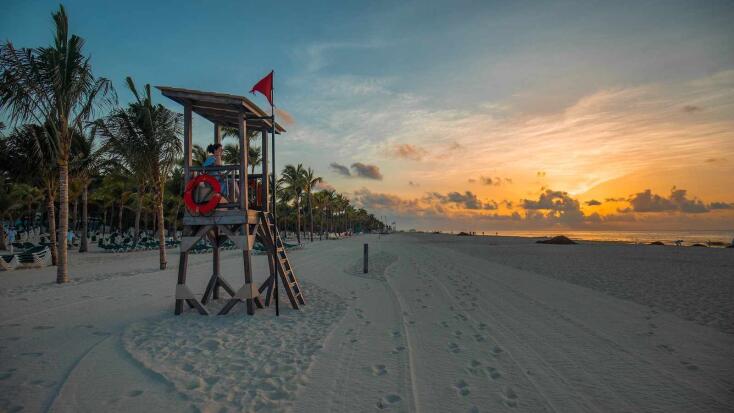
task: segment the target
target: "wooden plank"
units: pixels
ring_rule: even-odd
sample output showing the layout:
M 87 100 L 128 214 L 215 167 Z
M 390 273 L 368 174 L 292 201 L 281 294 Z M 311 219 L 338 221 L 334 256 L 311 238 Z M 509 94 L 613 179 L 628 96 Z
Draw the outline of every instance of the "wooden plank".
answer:
M 248 187 L 247 183 L 248 181 L 247 177 L 248 171 L 248 156 L 249 150 L 248 140 L 246 134 L 246 122 L 244 118 L 244 113 L 241 114 L 243 115 L 239 120 L 239 143 L 241 155 L 240 164 L 239 180 L 240 190 L 240 207 L 242 211 L 248 211 Z
M 261 131 L 262 136 L 261 149 L 261 162 L 262 192 L 261 196 L 262 202 L 262 210 L 266 212 L 269 210 L 269 186 L 268 163 L 268 129 L 264 127 Z
M 234 105 L 244 110 L 246 114 L 257 117 L 265 118 L 269 117 L 264 111 L 246 97 L 236 95 L 214 92 L 210 92 L 164 86 L 156 86 L 164 96 L 180 103 L 187 100 L 195 104 L 212 103 L 226 105 Z M 282 133 L 286 130 L 275 121 L 275 129 L 276 133 Z
M 214 123 L 214 140 L 215 144 L 221 144 L 222 139 L 221 132 L 221 127 L 218 123 Z
M 191 226 L 198 225 L 218 225 L 241 224 L 247 222 L 247 219 L 245 215 L 226 215 L 222 216 L 199 217 L 185 216 L 183 219 L 183 224 Z
M 248 285 L 248 284 L 252 285 L 252 273 L 251 256 L 249 250 L 245 250 L 243 253 L 244 268 L 245 284 Z M 253 315 L 254 313 L 253 301 L 251 297 L 245 300 L 246 304 L 247 312 L 248 315 Z
M 189 167 L 191 166 L 192 162 L 192 112 L 190 103 L 186 103 L 184 106 L 184 188 L 188 184 L 190 175 Z
M 177 285 L 185 285 L 186 279 L 187 264 L 188 256 L 188 252 L 181 252 L 179 261 L 178 276 Z M 183 300 L 175 299 L 175 315 L 180 315 L 183 310 Z

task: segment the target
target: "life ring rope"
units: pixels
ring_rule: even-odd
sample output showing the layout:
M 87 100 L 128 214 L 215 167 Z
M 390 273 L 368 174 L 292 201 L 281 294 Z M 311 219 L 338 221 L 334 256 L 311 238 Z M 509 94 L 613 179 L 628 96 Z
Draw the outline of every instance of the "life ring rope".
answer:
M 183 197 L 184 203 L 189 211 L 194 214 L 207 214 L 215 209 L 219 203 L 221 198 L 221 185 L 215 177 L 205 174 L 201 174 L 189 181 L 185 189 Z M 208 185 L 212 188 L 213 194 L 209 199 L 209 200 L 203 203 L 195 203 L 193 195 L 198 186 L 203 183 Z

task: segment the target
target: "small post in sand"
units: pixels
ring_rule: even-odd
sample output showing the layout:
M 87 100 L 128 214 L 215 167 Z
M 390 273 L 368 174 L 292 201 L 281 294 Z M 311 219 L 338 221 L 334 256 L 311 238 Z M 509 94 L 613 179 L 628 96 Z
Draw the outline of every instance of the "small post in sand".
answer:
M 363 269 L 363 273 L 368 273 L 368 244 L 366 243 L 365 242 L 363 250 L 364 260 Z

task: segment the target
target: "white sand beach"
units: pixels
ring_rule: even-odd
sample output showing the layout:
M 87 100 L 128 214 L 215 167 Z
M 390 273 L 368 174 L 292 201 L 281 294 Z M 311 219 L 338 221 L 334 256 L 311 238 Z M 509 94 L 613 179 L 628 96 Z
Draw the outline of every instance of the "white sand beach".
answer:
M 306 294 L 307 305 L 295 312 L 283 300 L 279 319 L 271 307 L 248 317 L 241 306 L 227 316 L 173 315 L 173 294 L 176 281 L 177 253 L 172 250 L 169 269 L 157 271 L 157 252 L 70 254 L 72 283 L 57 286 L 54 267 L 0 273 L 0 411 L 61 412 L 100 411 L 262 411 L 329 412 L 400 411 L 441 412 L 527 411 L 584 412 L 595 411 L 726 412 L 734 408 L 734 250 L 597 244 L 540 245 L 527 238 L 481 237 L 417 234 L 361 235 L 342 240 L 316 242 L 289 254 Z M 211 254 L 190 257 L 189 284 L 202 293 L 211 270 Z M 242 285 L 241 256 L 234 250 L 222 253 L 222 274 L 234 285 Z M 362 243 L 370 243 L 370 273 L 361 273 Z M 261 282 L 267 273 L 265 257 L 255 257 L 255 278 Z

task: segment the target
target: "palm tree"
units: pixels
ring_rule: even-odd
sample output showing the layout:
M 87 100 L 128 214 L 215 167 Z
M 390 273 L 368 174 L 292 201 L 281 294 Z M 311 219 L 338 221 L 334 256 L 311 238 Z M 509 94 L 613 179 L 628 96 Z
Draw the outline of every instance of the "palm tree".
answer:
M 40 190 L 34 186 L 20 183 L 22 184 L 16 184 L 13 191 L 14 195 L 26 209 L 26 214 L 28 218 L 27 226 L 25 225 L 26 236 L 28 236 L 30 227 L 34 226 L 35 222 L 34 218 L 35 214 L 33 211 L 33 205 L 44 198 Z
M 306 193 L 307 197 L 309 213 L 310 229 L 310 241 L 313 242 L 313 233 L 314 229 L 313 220 L 313 200 L 312 196 L 313 190 L 315 185 L 323 181 L 322 177 L 315 176 L 315 172 L 312 168 L 308 167 L 303 173 L 304 183 L 304 189 Z
M 47 216 L 49 228 L 52 265 L 57 265 L 57 248 L 55 202 L 58 188 L 57 153 L 58 138 L 53 137 L 54 132 L 48 124 L 42 126 L 30 124 L 15 129 L 4 141 L 2 152 L 5 158 L 3 163 L 12 177 L 19 181 L 24 181 L 41 188 L 45 196 Z
M 140 96 L 131 77 L 126 77 L 127 85 L 136 100 L 125 109 L 116 110 L 106 118 L 98 123 L 102 135 L 107 141 L 112 151 L 118 154 L 123 162 L 137 173 L 142 173 L 150 183 L 153 189 L 159 246 L 160 270 L 166 269 L 167 264 L 165 241 L 165 227 L 163 205 L 166 181 L 182 152 L 182 146 L 180 136 L 182 132 L 182 115 L 175 113 L 158 104 L 153 105 L 150 85 L 146 84 L 144 90 L 145 94 Z M 139 191 L 138 196 L 139 211 L 142 211 L 143 192 Z M 139 212 L 136 221 L 136 234 L 139 229 Z
M 73 156 L 72 165 L 72 170 L 76 180 L 79 184 L 81 188 L 82 214 L 81 242 L 80 243 L 79 252 L 84 252 L 88 251 L 88 203 L 89 187 L 94 177 L 98 175 L 106 158 L 106 148 L 99 145 L 95 142 L 97 136 L 96 129 L 93 125 L 89 131 L 88 135 L 76 134 L 72 147 Z
M 10 185 L 0 182 L 0 249 L 4 250 L 8 248 L 5 243 L 5 231 L 2 222 L 5 219 L 10 216 L 10 212 L 15 209 L 20 205 Z
M 195 144 L 192 147 L 192 164 L 195 166 L 202 166 L 205 160 L 207 159 L 208 155 L 205 149 L 199 145 Z M 181 164 L 183 163 L 183 159 L 181 159 Z
M 305 187 L 304 169 L 302 164 L 298 164 L 298 166 L 288 165 L 283 169 L 281 178 L 280 179 L 283 185 L 283 189 L 281 192 L 285 199 L 294 201 L 296 212 L 296 231 L 298 243 L 300 243 L 301 222 L 300 218 L 301 212 L 300 208 L 302 195 Z
M 223 148 L 222 159 L 225 163 L 230 164 L 239 164 L 241 159 L 241 154 L 239 144 L 226 144 Z
M 59 203 L 59 232 L 65 235 L 68 229 L 68 187 L 70 150 L 73 131 L 81 131 L 86 121 L 92 116 L 95 109 L 102 103 L 111 103 L 115 98 L 111 83 L 106 79 L 93 77 L 89 58 L 82 54 L 84 40 L 78 36 L 69 34 L 67 17 L 64 9 L 61 5 L 58 11 L 52 14 L 56 29 L 54 45 L 32 49 L 16 49 L 10 41 L 0 47 L 0 91 L 0 108 L 7 111 L 12 123 L 32 121 L 39 125 L 48 124 L 58 141 Z M 59 248 L 57 275 L 57 283 L 69 282 L 66 242 L 61 242 Z

